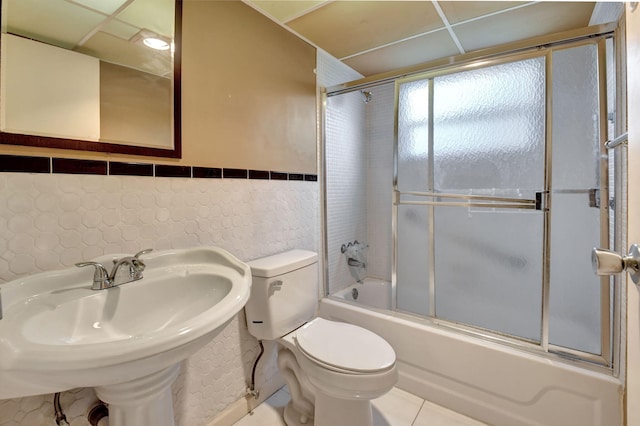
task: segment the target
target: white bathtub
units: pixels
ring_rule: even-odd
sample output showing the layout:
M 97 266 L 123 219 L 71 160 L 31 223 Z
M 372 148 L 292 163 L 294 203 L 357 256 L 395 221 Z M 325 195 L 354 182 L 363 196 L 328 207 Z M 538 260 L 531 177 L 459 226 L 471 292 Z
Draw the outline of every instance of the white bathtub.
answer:
M 391 283 L 382 280 L 370 278 L 364 278 L 361 283 L 357 283 L 337 292 L 332 295 L 335 297 L 340 298 L 348 301 L 357 303 L 382 309 L 391 309 Z
M 359 301 L 370 300 L 365 296 L 366 290 L 375 289 L 367 296 L 388 294 L 374 285 L 357 284 L 320 302 L 320 317 L 356 324 L 376 332 L 388 341 L 396 351 L 400 375 L 398 387 L 431 401 L 492 425 L 585 426 L 589 425 L 610 426 L 622 425 L 622 381 L 608 374 L 589 370 L 571 364 L 455 332 L 418 319 L 409 318 L 391 311 L 345 302 L 353 288 L 359 289 Z M 377 302 L 384 302 L 382 297 Z

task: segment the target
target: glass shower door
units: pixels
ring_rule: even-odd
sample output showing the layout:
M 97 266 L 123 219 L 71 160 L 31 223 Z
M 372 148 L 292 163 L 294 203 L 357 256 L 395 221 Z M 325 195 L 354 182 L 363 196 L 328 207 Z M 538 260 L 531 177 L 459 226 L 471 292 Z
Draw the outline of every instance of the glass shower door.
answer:
M 394 211 L 396 260 L 394 279 L 397 309 L 527 341 L 549 352 L 561 352 L 603 364 L 611 364 L 613 292 L 609 279 L 594 276 L 590 266 L 591 247 L 609 247 L 609 229 L 615 228 L 612 192 L 609 188 L 608 154 L 602 145 L 607 138 L 607 40 L 600 38 L 537 52 L 506 57 L 397 81 L 396 162 Z
M 602 310 L 603 299 L 608 305 L 609 297 L 609 277 L 597 277 L 592 270 L 590 262 L 590 252 L 593 247 L 606 247 L 609 239 L 608 231 L 609 201 L 607 171 L 606 152 L 601 152 L 601 139 L 606 139 L 606 135 L 600 135 L 601 130 L 606 131 L 600 120 L 599 79 L 604 64 L 599 60 L 599 44 L 588 44 L 553 52 L 553 140 L 550 237 L 550 301 L 549 342 L 554 345 L 599 355 L 608 350 L 608 344 L 602 342 L 603 337 L 597 331 L 609 328 L 608 309 Z
M 545 58 L 537 57 L 446 75 L 400 85 L 398 140 L 398 188 L 400 200 L 398 208 L 398 309 L 483 328 L 535 341 L 540 341 L 544 213 L 518 201 L 531 200 L 544 191 L 545 129 Z M 416 275 L 416 267 L 423 279 L 419 284 L 415 278 L 405 281 L 407 276 Z M 423 224 L 422 233 L 413 228 L 418 222 Z M 422 256 L 422 262 L 415 263 L 414 256 Z
M 397 240 L 396 280 L 404 285 L 397 286 L 396 299 L 397 307 L 405 311 L 426 316 L 432 315 L 433 287 L 429 285 L 433 278 L 432 251 L 433 242 L 428 236 L 433 232 L 432 209 L 428 205 L 414 204 L 396 204 Z M 409 193 L 429 191 L 433 186 L 433 178 L 429 165 L 432 160 L 430 143 L 431 125 L 431 81 L 426 79 L 399 85 L 399 92 L 397 164 L 397 178 L 396 187 L 407 193 L 401 197 L 420 202 L 421 197 Z M 396 191 L 396 197 L 401 193 Z
M 537 193 L 544 192 L 545 130 L 545 57 L 537 57 L 439 77 L 434 80 L 434 165 L 435 187 L 438 192 L 475 195 L 485 195 L 519 199 L 535 199 Z M 539 342 L 541 338 L 541 308 L 543 283 L 544 215 L 542 211 L 523 209 L 435 207 L 435 261 L 436 317 L 471 325 Z

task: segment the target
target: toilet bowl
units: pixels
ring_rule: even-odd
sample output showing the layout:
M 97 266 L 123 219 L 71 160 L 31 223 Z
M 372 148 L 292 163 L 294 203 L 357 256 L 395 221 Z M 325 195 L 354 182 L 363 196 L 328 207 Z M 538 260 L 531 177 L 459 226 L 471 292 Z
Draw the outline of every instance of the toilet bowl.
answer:
M 314 317 L 317 300 L 317 253 L 300 250 L 296 250 L 248 262 L 252 270 L 253 279 L 251 296 L 245 308 L 249 332 L 261 340 L 275 340 L 278 344 L 278 366 L 291 395 L 291 400 L 285 411 L 285 422 L 290 426 L 304 425 L 329 426 L 372 426 L 371 400 L 383 395 L 393 387 L 398 377 L 395 352 L 388 342 L 369 330 L 355 325 Z

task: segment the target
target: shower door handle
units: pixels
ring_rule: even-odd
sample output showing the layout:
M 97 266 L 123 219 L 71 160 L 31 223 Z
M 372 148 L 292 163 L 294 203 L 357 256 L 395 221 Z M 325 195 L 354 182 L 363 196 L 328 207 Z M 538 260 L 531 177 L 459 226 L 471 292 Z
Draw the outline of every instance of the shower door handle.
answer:
M 592 265 L 595 273 L 600 276 L 617 274 L 626 270 L 630 275 L 632 281 L 636 284 L 640 283 L 640 246 L 634 243 L 629 249 L 629 255 L 622 256 L 614 251 L 596 248 L 592 249 Z

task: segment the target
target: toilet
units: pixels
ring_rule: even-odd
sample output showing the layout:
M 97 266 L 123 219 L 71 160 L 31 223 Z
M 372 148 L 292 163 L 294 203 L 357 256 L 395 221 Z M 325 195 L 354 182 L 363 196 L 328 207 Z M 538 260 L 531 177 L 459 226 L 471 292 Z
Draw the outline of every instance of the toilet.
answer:
M 248 262 L 253 276 L 250 298 L 245 308 L 249 332 L 259 340 L 275 341 L 278 345 L 278 367 L 288 387 L 291 399 L 284 412 L 284 419 L 288 426 L 306 425 L 325 426 L 372 426 L 371 400 L 383 395 L 394 386 L 398 378 L 395 352 L 388 342 L 371 331 L 355 325 L 318 318 L 314 318 L 318 299 L 318 274 L 317 253 L 304 250 L 293 250 Z

